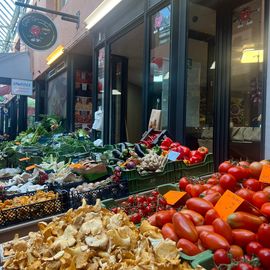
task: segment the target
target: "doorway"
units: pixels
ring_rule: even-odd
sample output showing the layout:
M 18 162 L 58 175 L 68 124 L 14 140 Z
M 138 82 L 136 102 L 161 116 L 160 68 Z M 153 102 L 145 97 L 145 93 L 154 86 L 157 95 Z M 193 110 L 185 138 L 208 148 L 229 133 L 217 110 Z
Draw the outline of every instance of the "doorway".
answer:
M 142 113 L 143 109 L 142 105 L 143 103 L 143 69 L 144 59 L 143 55 L 144 51 L 144 24 L 140 24 L 118 39 L 111 44 L 110 67 L 110 92 L 111 96 L 110 101 L 110 143 L 116 143 L 125 141 L 136 142 L 140 140 L 143 131 L 142 128 L 142 121 L 143 117 Z

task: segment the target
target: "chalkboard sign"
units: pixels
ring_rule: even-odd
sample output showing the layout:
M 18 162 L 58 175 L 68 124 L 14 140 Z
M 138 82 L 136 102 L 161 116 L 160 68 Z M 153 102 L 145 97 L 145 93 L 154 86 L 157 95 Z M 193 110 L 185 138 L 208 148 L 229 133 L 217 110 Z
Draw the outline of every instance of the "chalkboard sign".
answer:
M 21 40 L 28 46 L 33 49 L 38 50 L 46 50 L 52 47 L 55 43 L 57 39 L 57 31 L 55 26 L 51 19 L 44 15 L 40 13 L 36 12 L 32 12 L 24 15 L 21 19 L 18 26 L 18 30 Z

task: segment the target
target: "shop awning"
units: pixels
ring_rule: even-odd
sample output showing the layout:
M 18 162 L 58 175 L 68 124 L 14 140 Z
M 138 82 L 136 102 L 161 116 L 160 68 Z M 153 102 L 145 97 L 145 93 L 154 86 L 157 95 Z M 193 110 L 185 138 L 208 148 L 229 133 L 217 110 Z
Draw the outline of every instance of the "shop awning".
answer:
M 30 58 L 29 54 L 27 52 L 23 52 L 21 53 L 0 53 L 0 84 L 10 84 L 11 80 L 11 79 L 32 80 L 32 74 Z

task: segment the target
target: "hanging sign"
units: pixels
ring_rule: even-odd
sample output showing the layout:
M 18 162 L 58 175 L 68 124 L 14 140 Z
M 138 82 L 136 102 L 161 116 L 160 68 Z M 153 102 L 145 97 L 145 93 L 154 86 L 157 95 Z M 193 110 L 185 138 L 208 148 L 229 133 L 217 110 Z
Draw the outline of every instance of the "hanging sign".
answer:
M 55 26 L 52 20 L 46 16 L 41 13 L 36 12 L 32 12 L 24 15 L 21 19 L 18 26 L 18 30 L 20 37 L 25 44 L 31 48 L 37 50 L 46 50 L 52 47 L 55 43 L 57 39 L 57 31 Z
M 33 92 L 33 82 L 31 81 L 26 80 L 12 79 L 11 86 L 11 93 L 14 95 L 21 95 L 32 96 Z

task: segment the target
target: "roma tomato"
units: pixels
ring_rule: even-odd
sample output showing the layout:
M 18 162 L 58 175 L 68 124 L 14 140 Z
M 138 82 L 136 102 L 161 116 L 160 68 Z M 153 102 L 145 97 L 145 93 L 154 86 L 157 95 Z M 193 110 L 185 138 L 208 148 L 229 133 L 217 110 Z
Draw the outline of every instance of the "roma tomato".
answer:
M 241 258 L 244 254 L 243 250 L 240 246 L 236 245 L 231 245 L 229 251 L 230 254 L 232 254 L 232 257 L 236 260 L 240 260 Z
M 194 225 L 185 215 L 179 212 L 174 214 L 172 219 L 176 234 L 177 234 L 179 238 L 183 238 L 188 240 L 194 243 L 196 242 L 198 238 L 198 234 Z
M 225 191 L 221 186 L 222 185 L 219 184 L 215 185 L 212 187 L 211 188 L 209 191 L 209 192 L 212 191 L 218 192 L 222 195 Z
M 179 189 L 184 191 L 186 187 L 189 183 L 189 181 L 187 177 L 182 177 L 179 181 L 178 186 L 179 184 Z
M 259 227 L 258 232 L 258 241 L 265 247 L 270 248 L 270 224 L 266 223 L 264 223 Z
M 220 217 L 216 210 L 214 209 L 215 208 L 211 209 L 206 212 L 204 221 L 205 225 L 212 225 L 212 224 L 215 219 Z
M 257 161 L 253 162 L 252 162 L 249 167 L 251 172 L 251 174 L 254 178 L 259 179 L 260 175 L 262 170 L 263 164 L 262 164 L 259 162 L 255 162 Z
M 203 225 L 204 223 L 204 217 L 198 213 L 192 210 L 187 209 L 183 209 L 179 212 L 185 215 L 190 215 L 195 226 Z
M 215 250 L 220 249 L 222 249 L 229 250 L 230 246 L 227 240 L 222 236 L 216 233 L 212 232 L 205 232 L 207 231 L 200 233 L 200 239 L 202 242 L 203 246 L 207 249 Z
M 204 192 L 208 190 L 210 190 L 210 187 L 211 189 L 213 185 L 211 184 L 210 184 L 206 183 L 208 184 L 203 184 Z
M 264 203 L 269 202 L 269 196 L 263 191 L 258 191 L 257 193 L 256 191 L 252 198 L 252 204 L 258 208 L 260 209 Z
M 266 202 L 268 203 L 264 203 L 262 206 L 260 211 L 263 213 L 261 214 L 263 214 L 269 218 L 270 218 L 270 202 Z
M 270 249 L 268 248 L 262 248 L 258 253 L 258 257 L 261 263 L 265 270 L 266 269 L 270 269 Z
M 263 247 L 259 242 L 253 241 L 247 244 L 249 245 L 246 246 L 246 250 L 247 254 L 251 256 L 256 255 L 256 257 L 260 249 L 264 248 Z
M 186 205 L 188 209 L 193 210 L 199 213 L 204 216 L 207 211 L 213 208 L 213 204 L 210 202 L 200 198 L 191 198 L 186 201 Z
M 215 251 L 213 257 L 214 261 L 217 266 L 221 264 L 230 264 L 231 261 L 228 255 L 228 252 L 226 250 L 222 249 L 219 249 Z
M 227 173 L 233 175 L 237 181 L 243 179 L 245 176 L 246 175 L 242 167 L 238 166 L 234 166 L 230 168 L 229 169 Z
M 246 247 L 246 246 L 249 242 L 256 241 L 256 234 L 251 231 L 243 229 L 234 229 L 232 230 L 233 240 L 233 244 L 237 245 L 241 247 Z
M 165 223 L 167 224 L 163 225 L 161 232 L 164 239 L 168 239 L 167 238 L 176 242 L 178 242 L 179 239 L 175 231 L 174 227 L 172 223 Z
M 219 182 L 219 181 L 216 177 L 212 177 L 207 180 L 207 184 L 214 185 L 218 184 Z
M 220 186 L 225 190 L 229 189 L 230 190 L 234 190 L 236 186 L 237 182 L 236 178 L 232 175 L 227 173 L 223 175 L 220 178 Z
M 206 231 L 214 232 L 214 227 L 211 225 L 202 225 L 200 226 L 196 226 L 196 229 L 198 233 L 199 236 L 201 232 Z
M 191 189 L 190 194 L 192 197 L 199 197 L 199 196 L 204 190 L 203 186 L 199 184 L 194 184 L 196 185 L 193 185 Z
M 238 190 L 234 193 L 237 195 L 249 202 L 252 203 L 252 198 L 255 193 L 254 191 L 248 189 L 242 188 Z
M 201 251 L 195 244 L 190 241 L 186 239 L 183 238 L 181 239 L 177 242 L 177 248 L 181 248 L 183 253 L 184 253 L 190 256 L 193 256 L 198 254 L 202 252 Z
M 196 244 L 199 249 L 201 252 L 205 251 L 205 248 L 204 248 L 200 239 L 199 238 Z
M 214 228 L 214 231 L 219 234 L 223 236 L 231 245 L 232 241 L 232 230 L 228 223 L 222 219 L 221 218 L 216 218 L 212 224 Z
M 252 190 L 256 192 L 256 191 L 260 191 L 262 187 L 261 181 L 260 183 L 258 180 L 257 180 L 253 178 L 248 178 L 250 179 L 246 179 L 243 183 L 243 186 L 248 189 Z
M 203 197 L 203 199 L 210 202 L 214 205 L 216 204 L 219 199 L 220 199 L 221 195 L 219 192 L 213 192 L 215 193 L 207 194 L 207 195 Z
M 156 217 L 156 223 L 158 227 L 162 228 L 163 225 L 167 223 L 171 223 L 172 221 L 172 219 L 173 215 L 177 212 L 173 209 L 169 209 L 171 210 L 164 210 L 157 212 Z
M 225 161 L 219 165 L 218 171 L 223 174 L 223 173 L 227 173 L 229 169 L 234 165 L 232 164 L 228 161 Z
M 263 221 L 264 220 L 259 217 L 249 213 L 245 212 L 238 211 L 231 214 L 227 217 L 227 221 L 230 226 L 234 229 L 245 229 L 257 232 L 258 229 L 263 222 Z

